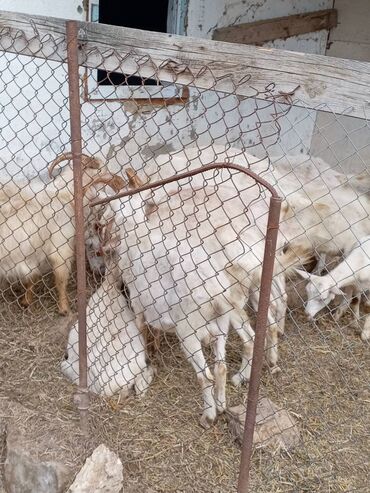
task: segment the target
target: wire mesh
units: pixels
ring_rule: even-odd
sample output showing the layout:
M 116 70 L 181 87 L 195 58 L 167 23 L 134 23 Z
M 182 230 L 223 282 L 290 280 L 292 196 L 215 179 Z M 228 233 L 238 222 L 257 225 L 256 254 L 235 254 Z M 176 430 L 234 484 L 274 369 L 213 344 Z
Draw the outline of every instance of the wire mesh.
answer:
M 161 83 L 155 62 L 129 49 L 123 58 L 118 52 L 93 51 L 81 45 L 81 62 L 96 55 L 95 69 L 80 68 L 84 178 L 85 243 L 89 266 L 87 320 L 88 348 L 88 384 L 92 399 L 90 417 L 94 433 L 86 447 L 103 441 L 119 453 L 125 467 L 128 485 L 159 491 L 235 491 L 240 452 L 228 430 L 227 420 L 222 416 L 205 432 L 197 423 L 202 412 L 202 424 L 208 426 L 226 405 L 223 389 L 226 365 L 235 386 L 227 384 L 227 408 L 243 403 L 253 347 L 254 317 L 259 302 L 261 269 L 268 207 L 264 190 L 237 171 L 215 170 L 100 206 L 89 207 L 93 200 L 216 162 L 236 163 L 254 171 L 274 185 L 283 198 L 277 267 L 272 287 L 266 355 L 268 370 L 263 373 L 261 394 L 292 414 L 300 430 L 301 441 L 293 450 L 268 450 L 263 436 L 252 457 L 251 488 L 260 492 L 297 491 L 366 491 L 368 400 L 368 257 L 369 121 L 334 113 L 328 106 L 312 108 L 286 95 L 276 99 L 272 80 L 262 92 L 252 88 L 250 97 L 238 96 L 238 84 L 248 84 L 248 70 L 240 82 L 225 73 L 235 91 L 219 92 L 211 67 L 204 63 L 210 85 L 207 90 L 197 87 L 198 71 L 186 66 L 189 82 Z M 4 284 L 1 293 L 2 393 L 59 419 L 62 434 L 77 417 L 70 401 L 78 375 L 78 335 L 73 314 L 63 319 L 57 311 L 66 312 L 66 294 L 75 313 L 76 288 L 71 266 L 75 262 L 72 170 L 68 167 L 49 178 L 47 168 L 62 153 L 71 160 L 66 57 L 58 63 L 47 59 L 52 41 L 35 36 L 31 43 L 20 31 L 8 43 L 18 54 L 0 52 L 1 107 L 1 273 Z M 131 62 L 130 75 L 142 76 L 142 65 L 153 67 L 144 77 L 157 79 L 158 86 L 96 86 L 98 69 L 119 72 Z M 60 283 L 49 274 L 54 270 L 67 272 L 68 288 L 60 291 Z M 84 451 L 72 442 L 70 446 L 76 465 L 83 460 Z M 308 263 L 312 255 L 319 260 L 315 277 L 310 277 Z M 303 270 L 304 281 L 292 270 L 292 265 Z M 66 39 L 54 40 L 55 52 Z M 144 313 L 146 319 L 137 321 L 136 313 Z M 37 284 L 32 287 L 33 274 L 37 274 Z M 217 384 L 213 392 L 212 371 Z

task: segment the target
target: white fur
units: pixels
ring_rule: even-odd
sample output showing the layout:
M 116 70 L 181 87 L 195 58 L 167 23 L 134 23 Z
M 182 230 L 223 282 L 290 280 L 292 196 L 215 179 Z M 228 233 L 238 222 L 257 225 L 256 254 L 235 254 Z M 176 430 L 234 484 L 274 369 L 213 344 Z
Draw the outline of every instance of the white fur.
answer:
M 349 287 L 354 288 L 357 293 L 364 293 L 368 290 L 370 279 L 370 236 L 366 236 L 355 244 L 351 251 L 341 263 L 324 276 L 319 276 L 296 270 L 301 276 L 309 281 L 306 287 L 308 300 L 305 310 L 308 316 L 312 318 L 325 307 L 329 305 L 336 295 L 343 295 L 342 289 Z M 366 317 L 361 336 L 364 341 L 370 339 L 370 317 Z
M 71 169 L 63 171 L 57 178 L 46 184 L 29 186 L 26 182 L 9 183 L 2 186 L 0 193 L 0 277 L 10 282 L 18 280 L 24 281 L 28 285 L 25 298 L 25 305 L 32 299 L 32 283 L 51 267 L 54 273 L 58 296 L 59 311 L 64 314 L 70 310 L 66 290 L 72 262 L 74 256 L 75 232 L 73 177 Z M 86 224 L 90 225 L 98 220 L 101 209 L 90 209 L 89 200 L 96 197 L 99 188 L 92 187 L 84 197 L 84 212 Z M 83 182 L 85 186 L 89 185 L 100 171 L 96 169 L 85 169 L 83 175 Z M 88 226 L 85 232 L 86 239 L 89 235 Z
M 89 300 L 87 308 L 88 382 L 88 387 L 90 391 L 100 395 L 109 396 L 118 393 L 125 398 L 132 390 L 137 394 L 144 394 L 149 386 L 153 378 L 153 368 L 146 363 L 145 342 L 135 323 L 135 317 L 120 289 L 121 279 L 115 275 L 109 275 Z M 71 329 L 69 335 L 66 355 L 67 359 L 60 364 L 63 374 L 73 382 L 77 382 L 79 377 L 78 327 L 76 323 Z

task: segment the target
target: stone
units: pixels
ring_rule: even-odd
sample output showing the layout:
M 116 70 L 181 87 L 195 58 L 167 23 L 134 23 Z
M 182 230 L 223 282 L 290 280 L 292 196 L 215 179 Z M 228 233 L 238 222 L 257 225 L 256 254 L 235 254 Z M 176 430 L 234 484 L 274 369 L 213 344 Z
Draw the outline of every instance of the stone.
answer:
M 118 456 L 107 448 L 103 443 L 96 448 L 92 454 L 87 460 L 77 475 L 73 483 L 68 490 L 68 493 L 121 493 L 123 490 L 123 466 Z
M 47 431 L 46 421 L 40 419 L 36 412 L 7 399 L 2 399 L 0 403 L 0 429 L 5 430 L 5 449 L 2 454 L 4 459 L 3 476 L 3 487 L 6 493 L 64 493 L 72 475 L 71 470 L 65 464 L 65 458 L 61 453 L 58 445 Z
M 253 440 L 253 443 L 256 448 L 268 448 L 275 452 L 282 450 L 289 451 L 298 445 L 300 441 L 300 431 L 296 420 L 292 414 L 273 403 L 270 399 L 264 397 L 259 399 L 257 407 L 256 424 Z M 246 412 L 246 405 L 240 405 L 227 409 L 227 416 L 229 429 L 236 442 L 241 445 L 243 437 Z
M 69 479 L 69 471 L 64 465 L 56 461 L 43 460 L 39 458 L 39 444 L 36 446 L 29 443 L 25 435 L 17 430 L 14 426 L 9 424 L 7 427 L 6 438 L 6 458 L 4 466 L 4 480 L 7 493 L 60 493 L 64 492 Z M 45 440 L 45 450 L 48 448 Z

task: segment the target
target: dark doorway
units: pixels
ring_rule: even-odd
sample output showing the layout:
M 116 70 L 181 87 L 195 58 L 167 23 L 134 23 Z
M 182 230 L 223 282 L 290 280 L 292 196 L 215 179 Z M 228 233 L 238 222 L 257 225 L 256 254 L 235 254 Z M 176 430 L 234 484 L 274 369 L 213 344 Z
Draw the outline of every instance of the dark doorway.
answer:
M 99 5 L 99 23 L 121 26 L 152 31 L 159 32 L 167 32 L 167 28 L 168 6 L 169 0 L 138 0 L 136 1 L 100 0 Z M 137 76 L 126 76 L 122 74 L 111 72 L 109 73 L 103 70 L 98 70 L 98 85 L 157 85 L 157 81 L 153 79 L 143 79 Z

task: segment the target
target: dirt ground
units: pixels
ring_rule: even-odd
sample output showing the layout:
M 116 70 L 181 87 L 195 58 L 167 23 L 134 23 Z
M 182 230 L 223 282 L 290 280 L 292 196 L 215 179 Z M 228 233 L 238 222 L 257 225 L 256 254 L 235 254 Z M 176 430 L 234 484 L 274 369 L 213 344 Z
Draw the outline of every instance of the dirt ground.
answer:
M 240 451 L 229 434 L 225 417 L 221 417 L 212 429 L 205 431 L 198 424 L 201 406 L 201 395 L 194 373 L 181 354 L 174 338 L 162 342 L 161 352 L 156 358 L 158 373 L 147 395 L 141 399 L 133 397 L 123 403 L 115 399 L 92 398 L 90 412 L 90 436 L 86 441 L 78 432 L 78 415 L 72 400 L 75 388 L 64 379 L 59 368 L 64 353 L 67 336 L 67 321 L 56 314 L 55 305 L 47 291 L 41 288 L 38 308 L 32 313 L 22 311 L 8 294 L 1 300 L 0 325 L 0 397 L 7 397 L 29 408 L 36 423 L 40 422 L 40 433 L 53 435 L 66 452 L 71 467 L 76 471 L 93 448 L 102 442 L 118 453 L 124 464 L 125 493 L 173 492 L 230 493 L 236 490 Z M 266 367 L 260 392 L 294 414 L 301 428 L 302 444 L 289 454 L 257 451 L 253 455 L 251 491 L 265 493 L 336 493 L 369 491 L 369 434 L 370 410 L 369 378 L 370 370 L 369 345 L 363 342 L 349 325 L 349 314 L 337 325 L 328 313 L 320 318 L 315 326 L 308 323 L 301 309 L 293 309 L 287 321 L 286 332 L 279 345 L 281 374 L 271 375 Z M 231 337 L 228 350 L 230 374 L 238 366 L 240 353 L 237 339 Z M 228 405 L 241 404 L 247 388 L 236 390 L 228 383 Z

